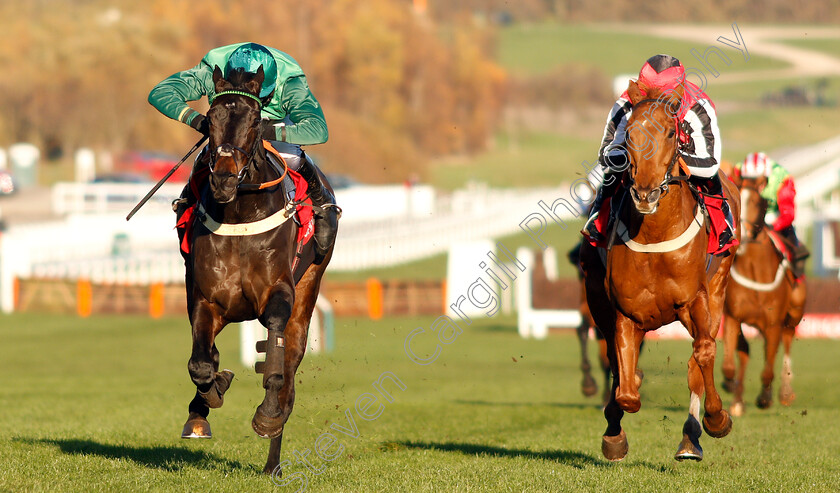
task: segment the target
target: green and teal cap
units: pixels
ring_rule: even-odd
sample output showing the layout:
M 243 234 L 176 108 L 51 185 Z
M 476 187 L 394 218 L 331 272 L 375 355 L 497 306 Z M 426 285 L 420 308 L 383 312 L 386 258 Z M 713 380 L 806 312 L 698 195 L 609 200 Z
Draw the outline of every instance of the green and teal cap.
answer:
M 237 69 L 241 69 L 247 73 L 256 74 L 260 66 L 263 66 L 265 77 L 259 96 L 261 98 L 265 98 L 273 92 L 276 86 L 277 78 L 277 66 L 274 57 L 268 49 L 260 44 L 252 43 L 246 43 L 234 50 L 229 57 L 224 69 L 224 75 L 227 79 L 231 72 Z

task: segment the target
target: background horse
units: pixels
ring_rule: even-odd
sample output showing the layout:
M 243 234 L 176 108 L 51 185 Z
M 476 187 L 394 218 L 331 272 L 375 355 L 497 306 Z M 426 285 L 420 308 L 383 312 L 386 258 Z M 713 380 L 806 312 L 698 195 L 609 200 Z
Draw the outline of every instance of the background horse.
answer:
M 706 392 L 703 427 L 709 435 L 720 438 L 730 432 L 732 421 L 722 404 L 714 383 L 715 336 L 720 324 L 727 278 L 733 255 L 715 258 L 717 269 L 706 270 L 708 238 L 705 228 L 696 226 L 702 220 L 694 194 L 684 177 L 671 176 L 679 157 L 675 115 L 682 99 L 682 86 L 669 94 L 647 89 L 646 97 L 634 80 L 627 89 L 635 107 L 627 125 L 627 142 L 631 163 L 628 173 L 632 206 L 613 229 L 622 238 L 602 257 L 598 249 L 585 242 L 580 251 L 590 312 L 605 337 L 613 378 L 610 400 L 604 411 L 608 424 L 602 439 L 602 452 L 608 460 L 622 460 L 628 451 L 628 441 L 620 423 L 624 412 L 637 412 L 641 405 L 635 374 L 640 346 L 646 332 L 679 319 L 693 339 L 693 352 L 688 361 L 689 413 L 675 458 L 701 460 L 700 398 Z M 725 192 L 738 210 L 735 186 L 723 179 Z M 613 204 L 622 199 L 616 195 Z
M 228 323 L 257 319 L 268 329 L 268 339 L 257 346 L 266 353 L 266 361 L 262 366 L 265 396 L 254 415 L 252 426 L 259 436 L 272 439 L 264 472 L 272 473 L 278 464 L 283 430 L 295 402 L 294 376 L 305 352 L 309 322 L 318 294 L 321 279 L 332 255 L 332 250 L 316 264 L 311 240 L 305 247 L 298 241 L 298 225 L 289 217 L 294 207 L 287 208 L 287 197 L 281 184 L 286 171 L 269 163 L 259 132 L 261 102 L 257 96 L 265 76 L 261 66 L 256 75 L 235 72 L 225 81 L 218 66 L 213 73 L 216 95 L 208 112 L 210 127 L 210 183 L 199 198 L 195 224 L 191 234 L 189 253 L 185 254 L 187 298 L 193 343 L 188 369 L 198 391 L 189 406 L 189 416 L 182 433 L 183 438 L 209 438 L 211 434 L 207 417 L 210 409 L 219 407 L 234 375 L 227 370 L 219 372 L 219 354 L 214 339 Z
M 806 295 L 805 279 L 795 280 L 787 260 L 771 240 L 770 229 L 765 224 L 767 201 L 760 195 L 759 191 L 766 177 L 756 179 L 742 179 L 740 184 L 741 194 L 741 207 L 742 241 L 731 269 L 731 279 L 727 289 L 725 307 L 723 372 L 724 376 L 724 389 L 734 392 L 734 399 L 729 412 L 739 417 L 744 411 L 743 397 L 745 368 L 749 359 L 749 345 L 741 331 L 741 323 L 746 323 L 759 329 L 765 340 L 765 364 L 761 375 L 762 389 L 757 399 L 757 407 L 768 408 L 772 402 L 772 383 L 774 376 L 774 365 L 780 341 L 784 342 L 784 355 L 779 400 L 784 405 L 790 405 L 795 397 L 791 384 L 792 376 L 790 350 L 795 330 L 803 315 Z M 740 365 L 736 375 L 735 350 L 739 354 Z

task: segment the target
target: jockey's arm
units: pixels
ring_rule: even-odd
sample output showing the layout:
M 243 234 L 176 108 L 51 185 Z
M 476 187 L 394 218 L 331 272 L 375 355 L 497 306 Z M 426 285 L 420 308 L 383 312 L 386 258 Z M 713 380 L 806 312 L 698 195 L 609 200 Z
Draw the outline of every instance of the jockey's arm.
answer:
M 189 125 L 200 113 L 187 105 L 187 101 L 195 101 L 207 94 L 206 84 L 212 83 L 212 72 L 206 64 L 200 63 L 196 67 L 173 74 L 156 85 L 150 92 L 148 98 L 149 103 L 167 117 Z
M 623 171 L 622 166 L 626 166 L 627 162 L 627 154 L 625 146 L 626 132 L 626 127 L 627 121 L 632 110 L 632 105 L 628 99 L 621 97 L 616 101 L 608 115 L 600 148 L 598 154 L 598 160 L 604 172 L 619 172 Z M 609 168 L 622 168 L 620 169 L 607 169 Z
M 692 175 L 701 178 L 709 178 L 717 174 L 720 166 L 721 154 L 721 142 L 716 113 L 710 102 L 702 98 L 688 110 L 683 120 L 691 126 L 691 133 L 688 137 L 693 144 L 693 152 L 689 152 L 682 148 L 680 152 Z
M 283 111 L 294 124 L 285 126 L 285 142 L 301 145 L 321 144 L 328 140 L 328 131 L 322 107 L 311 92 L 304 76 L 300 76 L 289 79 L 284 86 L 281 102 Z M 283 140 L 283 128 L 279 126 L 275 128 L 277 140 Z
M 773 224 L 774 231 L 780 231 L 792 225 L 795 215 L 795 197 L 796 193 L 794 183 L 792 177 L 787 177 L 781 186 L 777 194 L 778 216 Z

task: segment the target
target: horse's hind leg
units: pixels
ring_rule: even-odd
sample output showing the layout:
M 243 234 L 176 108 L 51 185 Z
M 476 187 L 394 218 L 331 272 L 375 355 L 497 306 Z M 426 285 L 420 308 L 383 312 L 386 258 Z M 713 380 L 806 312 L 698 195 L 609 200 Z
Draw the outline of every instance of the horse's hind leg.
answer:
M 581 384 L 581 390 L 584 395 L 589 397 L 597 393 L 598 386 L 591 373 L 591 364 L 588 355 L 587 346 L 589 330 L 589 325 L 587 321 L 587 317 L 584 316 L 581 324 L 577 327 L 576 331 L 581 350 L 581 369 L 583 374 L 583 378 Z
M 796 396 L 792 388 L 792 380 L 793 378 L 790 351 L 793 338 L 795 334 L 793 329 L 784 329 L 782 335 L 782 340 L 784 347 L 784 353 L 782 370 L 781 375 L 781 385 L 779 391 L 779 399 L 781 404 L 785 406 L 790 406 L 794 401 Z
M 779 326 L 771 326 L 764 331 L 765 341 L 765 365 L 761 374 L 762 388 L 756 402 L 757 406 L 762 409 L 768 409 L 772 404 L 772 384 L 774 377 L 774 367 L 780 341 L 782 328 Z

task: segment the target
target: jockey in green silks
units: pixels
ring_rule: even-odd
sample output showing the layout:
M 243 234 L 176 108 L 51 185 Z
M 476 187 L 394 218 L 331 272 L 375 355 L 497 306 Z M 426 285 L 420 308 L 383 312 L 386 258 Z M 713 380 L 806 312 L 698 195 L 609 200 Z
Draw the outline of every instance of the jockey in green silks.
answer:
M 297 62 L 286 53 L 254 43 L 238 43 L 210 50 L 195 67 L 173 74 L 156 85 L 149 94 L 148 101 L 164 115 L 188 125 L 204 135 L 209 134 L 209 122 L 205 116 L 189 106 L 186 102 L 198 100 L 205 96 L 212 101 L 215 91 L 212 74 L 215 67 L 222 67 L 224 78 L 236 69 L 255 74 L 262 65 L 265 76 L 259 96 L 263 104 L 261 129 L 262 139 L 267 140 L 278 150 L 289 168 L 300 173 L 308 183 L 309 196 L 314 204 L 316 249 L 320 255 L 326 255 L 335 240 L 338 217 L 334 196 L 324 184 L 314 163 L 299 146 L 325 143 L 328 138 L 328 131 L 322 108 L 310 90 L 303 71 Z M 196 167 L 209 165 L 209 150 L 205 147 L 196 159 Z M 186 187 L 182 198 L 187 198 L 189 192 Z

